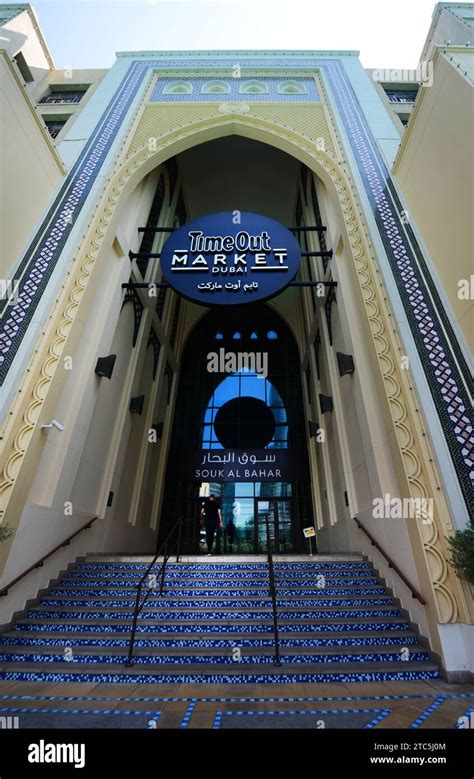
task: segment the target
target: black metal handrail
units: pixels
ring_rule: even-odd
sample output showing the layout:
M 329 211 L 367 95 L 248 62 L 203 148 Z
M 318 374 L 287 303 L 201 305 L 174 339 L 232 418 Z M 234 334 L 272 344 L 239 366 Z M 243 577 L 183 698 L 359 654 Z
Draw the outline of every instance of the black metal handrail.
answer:
M 274 663 L 275 666 L 281 666 L 279 645 L 278 624 L 276 598 L 276 589 L 273 562 L 273 557 L 271 549 L 269 527 L 268 516 L 265 517 L 266 523 L 267 551 L 268 555 L 269 581 L 269 593 L 272 600 L 273 619 L 274 629 L 275 658 Z
M 413 598 L 417 599 L 422 605 L 426 605 L 426 601 L 423 597 L 410 582 L 389 555 L 385 551 L 371 534 L 355 516 L 354 519 L 359 529 L 367 536 L 370 541 L 371 545 L 375 547 L 385 559 L 388 564 L 388 567 L 394 570 L 410 591 Z
M 129 645 L 127 660 L 125 664 L 128 667 L 133 666 L 133 653 L 138 617 L 151 591 L 156 588 L 149 587 L 147 592 L 140 603 L 140 599 L 143 585 L 145 580 L 149 575 L 159 556 L 163 551 L 163 560 L 159 574 L 160 578 L 160 583 L 159 596 L 163 594 L 166 565 L 170 556 L 173 554 L 172 547 L 172 540 L 176 531 L 178 531 L 176 539 L 176 562 L 179 561 L 183 519 L 181 516 L 168 534 L 158 550 L 155 556 L 140 580 L 137 586 L 137 592 L 133 616 L 132 628 Z

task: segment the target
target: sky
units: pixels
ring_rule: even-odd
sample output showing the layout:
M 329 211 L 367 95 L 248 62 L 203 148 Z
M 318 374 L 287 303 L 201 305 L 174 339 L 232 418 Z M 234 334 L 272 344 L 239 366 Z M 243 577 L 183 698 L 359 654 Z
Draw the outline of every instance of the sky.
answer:
M 150 50 L 243 49 L 348 49 L 360 51 L 362 66 L 369 68 L 415 68 L 430 24 L 435 0 L 323 0 L 215 0 L 211 2 L 191 0 L 38 0 L 33 4 L 38 14 L 41 28 L 57 68 L 108 68 L 113 64 L 116 51 Z

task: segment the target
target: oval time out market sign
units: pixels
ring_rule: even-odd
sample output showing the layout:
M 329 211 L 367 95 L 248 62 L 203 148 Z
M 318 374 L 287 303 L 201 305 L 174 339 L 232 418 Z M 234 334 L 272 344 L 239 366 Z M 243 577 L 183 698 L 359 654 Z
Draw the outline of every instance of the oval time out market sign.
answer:
M 177 293 L 194 302 L 207 306 L 240 304 L 260 301 L 274 296 L 287 287 L 297 273 L 300 262 L 300 246 L 292 233 L 275 220 L 251 212 L 239 212 L 239 224 L 235 224 L 235 212 L 221 212 L 205 216 L 187 223 L 172 233 L 165 243 L 161 252 L 160 264 L 165 279 Z

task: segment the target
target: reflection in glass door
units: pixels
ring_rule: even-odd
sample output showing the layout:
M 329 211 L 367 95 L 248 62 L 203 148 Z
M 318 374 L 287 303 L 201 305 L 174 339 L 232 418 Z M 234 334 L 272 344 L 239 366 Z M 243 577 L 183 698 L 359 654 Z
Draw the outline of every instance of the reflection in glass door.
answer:
M 255 501 L 255 553 L 262 553 L 267 552 L 267 535 L 266 524 L 268 519 L 268 523 L 270 542 L 272 551 L 276 553 L 287 553 L 293 551 L 292 527 L 291 522 L 291 501 L 288 499 L 272 498 L 264 499 L 257 498 Z

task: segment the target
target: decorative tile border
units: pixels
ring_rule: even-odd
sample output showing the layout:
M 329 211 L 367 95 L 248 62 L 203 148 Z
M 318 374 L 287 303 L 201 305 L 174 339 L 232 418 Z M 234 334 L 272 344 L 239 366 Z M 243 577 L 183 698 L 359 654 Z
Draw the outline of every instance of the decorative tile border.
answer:
M 32 709 L 10 705 L 4 706 L 3 703 L 30 701 L 104 702 L 139 703 L 159 704 L 178 703 L 188 704 L 180 727 L 187 728 L 197 703 L 234 703 L 238 704 L 316 703 L 355 702 L 386 703 L 402 700 L 411 701 L 422 700 L 431 701 L 430 706 L 412 725 L 415 729 L 445 700 L 474 700 L 474 693 L 448 693 L 439 695 L 435 692 L 428 693 L 397 695 L 323 696 L 232 697 L 228 696 L 216 697 L 211 696 L 185 697 L 111 696 L 86 696 L 14 694 L 0 695 L 0 714 L 7 714 L 35 712 L 77 712 L 81 710 L 61 709 Z M 379 709 L 376 717 L 366 727 L 373 727 L 394 710 L 386 708 Z M 157 722 L 162 712 L 144 712 L 131 710 L 127 713 L 153 713 Z M 463 716 L 468 717 L 474 712 L 474 707 L 470 706 Z M 338 713 L 339 709 L 328 709 L 326 713 Z M 93 713 L 97 710 L 82 710 L 88 713 Z M 217 715 L 230 712 L 216 712 L 216 720 Z M 360 711 L 374 711 L 374 709 L 364 709 Z M 455 728 L 461 727 L 457 720 Z M 99 708 L 98 713 L 105 713 Z M 300 710 L 304 713 L 311 713 L 304 710 Z M 116 713 L 123 713 L 115 709 Z M 243 712 L 251 714 L 254 712 Z
M 198 699 L 193 698 L 189 704 L 186 710 L 185 714 L 181 723 L 180 728 L 185 729 L 188 725 L 191 717 L 195 708 Z
M 259 78 L 245 76 L 240 78 L 198 77 L 172 78 L 158 79 L 148 102 L 171 102 L 175 103 L 190 102 L 217 102 L 221 103 L 225 101 L 236 102 L 261 103 L 270 102 L 297 103 L 320 102 L 320 97 L 314 79 L 310 78 L 272 77 Z M 171 93 L 164 91 L 176 82 L 182 83 L 186 82 L 193 90 L 189 93 Z M 304 93 L 280 93 L 278 87 L 289 82 L 296 83 L 304 89 Z M 253 93 L 240 91 L 246 82 L 257 83 L 267 89 L 266 93 Z M 213 83 L 224 83 L 229 91 L 219 93 L 201 92 L 202 88 Z
M 388 631 L 392 630 L 409 632 L 411 628 L 405 620 L 397 622 L 365 622 L 348 624 L 344 621 L 337 623 L 325 621 L 319 623 L 279 624 L 279 634 L 284 634 L 314 632 L 329 632 L 334 633 L 343 632 Z M 222 625 L 218 624 L 214 625 L 207 620 L 205 625 L 193 623 L 183 624 L 155 623 L 148 625 L 138 624 L 137 629 L 137 635 L 153 632 L 180 633 L 202 633 L 204 628 L 207 633 L 231 635 L 233 633 L 250 633 L 255 632 L 255 625 L 240 625 L 233 623 Z M 129 635 L 130 627 L 129 623 L 109 625 L 83 624 L 77 622 L 71 623 L 63 623 L 55 621 L 50 623 L 43 622 L 35 623 L 19 622 L 19 629 L 37 632 L 66 632 L 75 633 L 79 631 L 83 633 L 100 631 L 101 634 L 114 633 L 124 633 Z M 266 628 L 269 635 L 273 635 L 273 617 L 259 625 L 259 630 Z
M 242 655 L 237 663 L 231 654 L 214 655 L 198 654 L 160 655 L 156 654 L 134 655 L 134 665 L 158 666 L 163 665 L 170 666 L 203 665 L 207 667 L 215 665 L 234 667 L 247 665 L 256 666 L 274 665 L 274 655 L 272 654 Z M 348 651 L 342 654 L 287 654 L 282 650 L 280 654 L 282 666 L 296 664 L 307 664 L 313 666 L 321 664 L 333 665 L 338 667 L 357 662 L 368 663 L 395 663 L 400 662 L 400 652 L 370 653 L 360 653 Z M 35 663 L 46 664 L 51 663 L 73 665 L 109 665 L 124 666 L 126 657 L 125 653 L 120 655 L 100 654 L 85 654 L 75 655 L 74 660 L 66 661 L 64 654 L 5 653 L 0 656 L 1 663 L 24 664 L 30 666 Z M 429 663 L 428 653 L 423 651 L 410 652 L 410 662 Z
M 220 729 L 223 716 L 261 716 L 270 715 L 283 716 L 306 715 L 324 715 L 357 714 L 371 714 L 376 712 L 376 716 L 369 723 L 364 726 L 364 729 L 370 729 L 375 727 L 393 711 L 390 709 L 383 709 L 379 710 L 365 709 L 304 710 L 278 710 L 270 711 L 266 710 L 262 711 L 220 711 L 216 712 L 213 726 L 214 729 Z
M 418 637 L 414 634 L 406 636 L 386 637 L 341 638 L 299 639 L 280 639 L 279 644 L 281 649 L 287 648 L 336 647 L 401 646 L 418 644 Z M 135 648 L 165 648 L 169 647 L 198 649 L 203 648 L 216 648 L 229 649 L 235 646 L 242 648 L 250 647 L 261 648 L 274 648 L 274 640 L 271 636 L 267 639 L 245 639 L 239 638 L 238 642 L 231 637 L 221 639 L 148 639 L 144 640 L 136 639 L 134 643 Z M 16 639 L 12 637 L 1 639 L 1 646 L 34 647 L 71 647 L 71 643 L 75 648 L 82 647 L 101 647 L 128 648 L 130 639 L 87 639 L 45 638 L 21 637 Z
M 148 673 L 144 674 L 90 673 L 33 672 L 9 671 L 0 674 L 0 681 L 57 682 L 84 682 L 114 684 L 162 684 L 169 683 L 192 684 L 286 684 L 309 683 L 337 683 L 400 681 L 413 681 L 439 678 L 439 671 L 375 672 L 320 673 L 256 674 L 216 674 L 180 673 L 172 674 Z
M 225 696 L 221 697 L 205 696 L 194 698 L 187 696 L 178 697 L 102 696 L 78 696 L 58 695 L 54 696 L 25 694 L 8 694 L 0 695 L 0 701 L 17 700 L 52 701 L 112 701 L 119 700 L 123 702 L 148 702 L 152 703 L 185 702 L 249 703 L 260 702 L 272 703 L 287 702 L 320 702 L 409 700 L 424 699 L 429 700 L 441 697 L 445 699 L 467 699 L 474 698 L 474 693 L 452 693 L 440 694 L 434 693 L 427 693 L 396 695 L 397 694 L 350 696 L 296 696 L 286 697 L 282 696 L 270 697 L 233 697 Z M 2 712 L 9 709 L 1 708 Z
M 415 729 L 419 728 L 421 724 L 425 721 L 430 714 L 443 704 L 446 699 L 446 696 L 440 694 L 430 705 L 409 727 L 411 729 Z
M 469 416 L 469 371 L 413 232 L 403 224 L 399 204 L 390 176 L 340 61 L 319 59 L 286 58 L 245 59 L 244 67 L 248 69 L 311 69 L 324 71 L 358 166 L 389 261 L 392 272 L 433 398 L 467 505 L 472 505 L 472 484 L 474 480 L 472 425 Z M 134 61 L 61 189 L 23 260 L 19 269 L 20 291 L 18 302 L 10 306 L 5 303 L 0 318 L 0 381 L 3 382 L 40 299 L 78 216 L 144 77 L 150 68 L 231 70 L 231 60 L 193 58 L 178 60 L 155 59 Z

